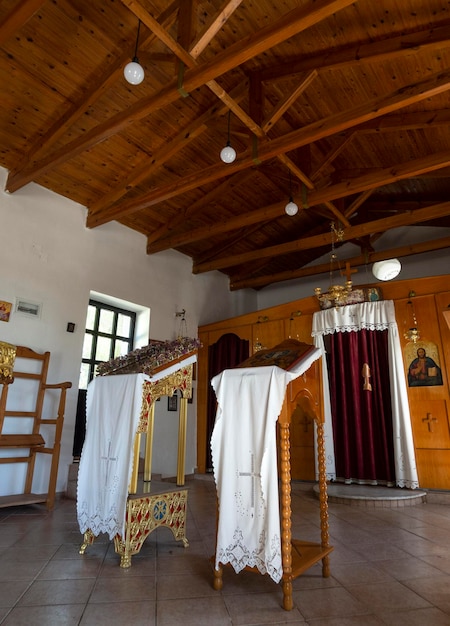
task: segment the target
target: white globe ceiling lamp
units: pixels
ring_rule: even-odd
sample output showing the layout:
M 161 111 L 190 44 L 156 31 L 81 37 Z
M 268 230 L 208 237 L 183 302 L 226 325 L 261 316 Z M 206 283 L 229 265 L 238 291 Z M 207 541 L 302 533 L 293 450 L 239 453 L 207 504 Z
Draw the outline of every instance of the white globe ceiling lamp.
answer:
M 293 216 L 297 214 L 299 209 L 298 210 L 298 205 L 293 201 L 292 196 L 287 204 L 286 203 L 285 210 L 286 214 L 290 216 Z
M 140 64 L 137 55 L 140 27 L 140 21 L 139 19 L 138 28 L 134 56 L 131 62 L 126 65 L 124 69 L 124 76 L 128 83 L 134 85 L 138 85 L 143 81 L 144 77 L 144 70 Z
M 230 139 L 230 122 L 231 110 L 229 110 L 228 115 L 228 129 L 227 142 L 225 147 L 221 150 L 220 155 L 221 160 L 225 163 L 229 164 L 235 161 L 236 157 L 236 153 L 235 149 L 231 146 Z
M 236 152 L 229 142 L 228 142 L 225 147 L 221 150 L 220 155 L 220 157 L 223 162 L 228 164 L 234 162 L 236 158 Z
M 372 271 L 373 275 L 379 280 L 384 281 L 388 281 L 393 279 L 398 276 L 401 270 L 401 264 L 398 259 L 394 258 L 395 259 L 389 259 L 373 263 Z
M 291 170 L 289 170 L 289 202 L 286 204 L 285 209 L 285 213 L 289 216 L 294 216 L 297 214 L 299 209 L 297 204 L 293 201 L 292 192 L 292 179 Z

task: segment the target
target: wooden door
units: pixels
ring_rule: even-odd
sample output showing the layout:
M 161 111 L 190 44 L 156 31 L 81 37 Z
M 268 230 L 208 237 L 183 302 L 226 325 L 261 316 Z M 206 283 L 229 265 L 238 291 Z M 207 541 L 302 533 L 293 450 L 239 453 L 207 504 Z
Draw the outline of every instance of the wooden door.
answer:
M 432 489 L 450 489 L 450 436 L 449 409 L 450 405 L 448 372 L 450 331 L 444 327 L 444 321 L 441 311 L 450 299 L 450 293 L 434 296 L 424 296 L 401 300 L 396 303 L 397 319 L 403 351 L 415 451 L 420 487 Z M 413 357 L 422 347 L 428 356 L 433 358 L 439 369 L 443 379 L 432 377 L 416 384 L 408 375 Z M 409 342 L 404 335 L 411 326 L 411 311 L 413 307 L 420 338 L 415 342 Z

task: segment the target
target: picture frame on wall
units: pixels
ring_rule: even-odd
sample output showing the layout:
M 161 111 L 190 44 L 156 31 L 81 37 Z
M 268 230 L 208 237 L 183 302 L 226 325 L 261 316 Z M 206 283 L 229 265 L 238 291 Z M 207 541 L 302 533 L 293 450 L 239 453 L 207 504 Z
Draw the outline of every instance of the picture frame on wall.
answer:
M 168 411 L 177 411 L 178 409 L 178 398 L 176 390 L 173 395 L 168 397 Z

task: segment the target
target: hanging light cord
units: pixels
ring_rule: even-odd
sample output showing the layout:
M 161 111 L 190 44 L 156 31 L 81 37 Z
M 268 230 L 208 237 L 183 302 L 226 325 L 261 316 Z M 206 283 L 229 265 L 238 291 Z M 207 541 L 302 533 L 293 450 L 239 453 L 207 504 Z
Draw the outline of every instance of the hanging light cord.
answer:
M 228 147 L 230 144 L 230 129 L 231 113 L 231 109 L 229 109 L 228 114 L 228 127 L 227 142 Z
M 139 18 L 138 24 L 137 35 L 136 40 L 134 57 L 135 59 L 137 58 L 138 46 L 139 40 L 140 28 L 141 22 Z

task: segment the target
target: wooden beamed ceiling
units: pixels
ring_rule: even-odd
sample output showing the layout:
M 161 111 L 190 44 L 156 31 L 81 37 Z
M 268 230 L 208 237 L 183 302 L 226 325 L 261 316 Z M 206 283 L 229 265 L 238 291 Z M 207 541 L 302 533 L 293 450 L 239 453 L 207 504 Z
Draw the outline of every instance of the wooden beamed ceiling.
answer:
M 0 164 L 8 170 L 6 190 L 14 194 L 32 181 L 87 207 L 86 227 L 99 228 L 114 220 L 145 235 L 149 256 L 172 248 L 192 257 L 194 273 L 218 270 L 229 276 L 231 289 L 260 288 L 281 281 L 329 272 L 329 265 L 321 260 L 332 244 L 331 222 L 343 229 L 342 243 L 352 242 L 360 252 L 339 260 L 357 266 L 392 256 L 403 257 L 449 247 L 450 214 L 450 1 L 434 0 L 419 4 L 414 0 L 287 0 L 281 4 L 274 0 L 178 0 L 123 0 L 73 1 L 5 0 L 0 7 L 0 77 L 3 87 Z M 383 246 L 383 235 L 394 228 L 413 234 L 417 226 L 430 226 L 418 244 L 401 240 L 396 248 Z M 146 76 L 139 86 L 126 83 L 122 68 L 134 55 L 139 22 L 138 57 Z M 218 155 L 228 139 L 228 123 L 231 143 L 238 153 L 234 163 L 223 164 Z M 300 208 L 296 216 L 287 216 L 284 208 L 291 195 Z

